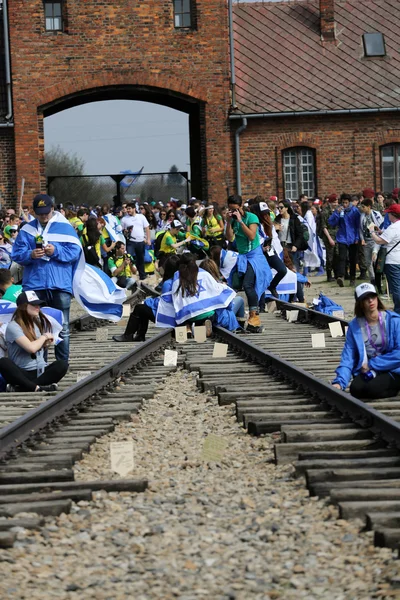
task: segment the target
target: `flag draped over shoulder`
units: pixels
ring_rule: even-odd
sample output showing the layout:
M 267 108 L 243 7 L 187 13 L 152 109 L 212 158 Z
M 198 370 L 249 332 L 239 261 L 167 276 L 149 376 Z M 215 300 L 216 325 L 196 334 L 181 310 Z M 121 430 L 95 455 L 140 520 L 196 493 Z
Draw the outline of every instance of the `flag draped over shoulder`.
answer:
M 85 263 L 84 255 L 80 241 L 74 229 L 65 217 L 56 211 L 44 230 L 37 228 L 41 226 L 36 220 L 37 226 L 30 224 L 25 225 L 23 229 L 26 233 L 35 237 L 42 235 L 45 244 L 50 243 L 70 243 L 79 245 L 81 252 L 78 261 L 74 264 L 73 279 L 73 290 L 74 296 L 79 303 L 90 315 L 100 319 L 105 319 L 116 322 L 122 318 L 122 304 L 126 296 L 125 290 L 115 285 L 109 277 L 99 269 Z
M 125 238 L 122 232 L 122 227 L 117 219 L 114 215 L 108 214 L 103 217 L 106 223 L 105 227 L 112 241 L 115 242 L 119 241 L 125 244 L 126 242 Z
M 233 300 L 236 294 L 232 289 L 225 285 L 218 282 L 207 272 L 200 268 L 197 278 L 198 290 L 194 296 L 183 295 L 179 289 L 179 275 L 176 273 L 172 289 L 172 301 L 175 314 L 175 320 L 178 326 L 188 320 L 208 312 L 223 308 L 227 308 Z M 160 301 L 158 313 L 160 311 Z

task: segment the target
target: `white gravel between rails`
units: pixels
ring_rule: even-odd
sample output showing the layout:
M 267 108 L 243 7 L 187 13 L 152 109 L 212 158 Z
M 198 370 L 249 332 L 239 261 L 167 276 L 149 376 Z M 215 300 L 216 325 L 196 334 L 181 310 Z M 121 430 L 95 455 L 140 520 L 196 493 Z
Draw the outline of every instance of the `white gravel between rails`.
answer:
M 143 494 L 98 492 L 91 503 L 81 502 L 73 506 L 72 514 L 48 519 L 42 533 L 18 529 L 18 541 L 13 549 L 0 551 L 0 598 L 10 600 L 86 599 L 107 600 L 196 600 L 200 599 L 225 600 L 297 600 L 301 599 L 356 600 L 398 597 L 388 582 L 398 572 L 391 550 L 373 548 L 371 533 L 359 533 L 361 522 L 338 521 L 335 508 L 309 498 L 302 482 L 291 478 L 291 466 L 277 467 L 272 463 L 273 436 L 252 438 L 237 424 L 232 407 L 218 408 L 215 399 L 197 391 L 194 375 L 179 371 L 168 377 L 152 400 L 147 401 L 142 412 L 97 442 L 90 453 L 75 468 L 77 479 L 119 478 L 109 470 L 109 441 L 135 440 L 135 471 L 129 477 L 148 477 L 151 488 Z M 222 464 L 204 462 L 200 459 L 203 441 L 210 432 L 227 439 L 228 445 Z

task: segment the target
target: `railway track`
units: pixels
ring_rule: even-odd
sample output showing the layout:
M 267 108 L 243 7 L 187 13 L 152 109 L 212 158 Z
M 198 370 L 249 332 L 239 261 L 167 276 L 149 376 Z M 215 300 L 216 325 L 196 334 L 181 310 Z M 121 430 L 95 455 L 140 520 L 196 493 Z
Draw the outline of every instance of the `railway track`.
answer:
M 325 351 L 310 352 L 309 337 L 316 327 L 324 328 L 330 319 L 302 308 L 298 323 L 289 323 L 275 314 L 263 316 L 265 333 L 255 336 L 238 336 L 217 328 L 214 336 L 230 346 L 227 359 L 212 359 L 213 342 L 198 344 L 194 342 L 178 345 L 179 365 L 199 373 L 198 387 L 216 394 L 221 405 L 235 403 L 237 419 L 251 434 L 258 435 L 280 431 L 281 439 L 275 446 L 276 463 L 293 463 L 295 474 L 304 478 L 311 495 L 318 495 L 337 505 L 341 518 L 364 518 L 367 527 L 375 530 L 375 544 L 397 548 L 400 537 L 400 425 L 392 419 L 398 413 L 389 407 L 386 415 L 332 387 L 325 381 L 331 377 L 343 343 L 343 338 L 329 339 Z M 0 516 L 8 518 L 0 521 L 0 546 L 12 546 L 15 535 L 7 530 L 17 524 L 27 527 L 40 527 L 42 516 L 69 512 L 72 501 L 89 500 L 94 490 L 141 492 L 146 489 L 147 480 L 74 482 L 73 465 L 98 437 L 112 430 L 118 420 L 128 418 L 140 409 L 143 399 L 152 397 L 155 389 L 172 370 L 163 366 L 162 355 L 163 349 L 174 345 L 171 329 L 156 335 L 155 327 L 148 332 L 155 337 L 137 346 L 114 343 L 106 346 L 102 358 L 107 364 L 94 372 L 93 333 L 96 323 L 81 318 L 74 328 L 73 340 L 79 340 L 79 369 L 83 370 L 82 363 L 90 366 L 92 374 L 79 383 L 73 383 L 75 364 L 73 360 L 72 378 L 58 394 L 2 428 L 0 434 Z M 37 512 L 38 519 L 14 519 L 20 512 Z M 120 332 L 121 326 L 106 325 Z M 326 357 L 330 357 L 329 370 L 326 365 Z M 27 411 L 22 402 L 18 409 Z M 280 310 L 291 310 L 290 304 Z

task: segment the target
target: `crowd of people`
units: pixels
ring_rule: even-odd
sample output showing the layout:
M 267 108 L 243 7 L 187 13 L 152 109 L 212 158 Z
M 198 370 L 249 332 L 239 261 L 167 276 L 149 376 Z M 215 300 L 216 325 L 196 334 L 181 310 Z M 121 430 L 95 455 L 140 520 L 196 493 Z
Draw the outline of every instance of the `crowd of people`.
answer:
M 322 200 L 311 200 L 303 194 L 296 202 L 258 196 L 245 201 L 238 195 L 230 196 L 224 206 L 204 203 L 193 197 L 188 204 L 173 199 L 165 205 L 154 201 L 139 203 L 135 201 L 91 207 L 84 205 L 55 205 L 54 199 L 45 194 L 37 194 L 31 208 L 24 206 L 19 215 L 11 208 L 0 214 L 0 296 L 18 305 L 5 333 L 3 357 L 0 361 L 0 373 L 12 390 L 16 386 L 25 391 L 43 390 L 55 385 L 68 369 L 69 349 L 69 312 L 78 262 L 82 260 L 122 288 L 132 291 L 151 273 L 158 272 L 162 279 L 157 288 L 161 295 L 136 306 L 122 335 L 113 337 L 118 342 L 144 341 L 150 320 L 160 327 L 185 326 L 190 337 L 194 325 L 204 324 L 209 334 L 213 323 L 238 332 L 258 333 L 262 330 L 260 312 L 266 311 L 266 303 L 276 298 L 304 303 L 304 286 L 310 286 L 309 276 L 326 274 L 327 280 L 343 287 L 347 278 L 351 287 L 356 285 L 357 264 L 359 269 L 358 279 L 369 281 L 369 295 L 384 297 L 383 282 L 387 283 L 394 302 L 394 313 L 379 319 L 378 341 L 386 340 L 383 329 L 396 320 L 392 315 L 400 314 L 400 218 L 399 189 L 387 196 L 368 189 L 357 195 L 328 195 Z M 54 340 L 47 318 L 41 311 L 42 304 L 62 312 L 62 328 L 55 351 L 55 364 L 46 365 L 47 348 Z M 370 324 L 360 325 L 360 320 L 370 313 L 357 286 L 357 322 L 369 341 Z M 346 354 L 346 377 L 341 364 L 336 385 L 343 388 L 352 371 Z M 356 345 L 347 340 L 345 350 L 354 354 Z M 384 306 L 378 298 L 378 310 Z

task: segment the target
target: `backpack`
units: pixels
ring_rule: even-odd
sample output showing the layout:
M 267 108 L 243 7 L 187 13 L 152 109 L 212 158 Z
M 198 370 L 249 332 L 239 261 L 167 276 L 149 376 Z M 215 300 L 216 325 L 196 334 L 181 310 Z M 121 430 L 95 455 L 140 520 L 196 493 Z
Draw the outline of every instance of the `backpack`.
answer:
M 306 250 L 308 247 L 308 242 L 310 238 L 310 235 L 308 227 L 304 221 L 302 221 L 299 217 L 298 221 L 299 220 L 301 226 L 302 232 L 302 238 L 303 242 L 301 246 L 298 250 Z
M 156 233 L 156 237 L 154 245 L 154 254 L 157 259 L 158 259 L 160 254 L 161 244 L 163 238 L 166 233 L 166 231 L 160 231 L 157 235 Z

